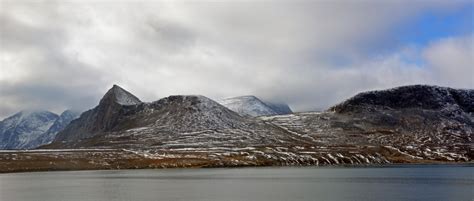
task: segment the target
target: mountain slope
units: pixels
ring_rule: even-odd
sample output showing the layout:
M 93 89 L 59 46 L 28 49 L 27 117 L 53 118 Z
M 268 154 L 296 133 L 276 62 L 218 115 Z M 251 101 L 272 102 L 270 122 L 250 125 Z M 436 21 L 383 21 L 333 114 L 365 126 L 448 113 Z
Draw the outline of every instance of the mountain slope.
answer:
M 454 90 L 456 95 L 448 88 L 449 94 L 439 92 L 439 87 L 413 86 L 401 87 L 402 93 L 397 88 L 381 92 L 376 91 L 362 93 L 324 112 L 310 112 L 252 118 L 239 115 L 235 112 L 203 96 L 170 96 L 151 103 L 141 103 L 133 105 L 121 105 L 113 101 L 103 101 L 87 115 L 83 114 L 79 119 L 72 122 L 53 142 L 44 148 L 90 148 L 111 152 L 117 159 L 106 158 L 107 164 L 101 164 L 102 158 L 84 159 L 84 167 L 116 168 L 117 166 L 133 168 L 160 167 L 212 167 L 262 165 L 323 165 L 400 163 L 471 162 L 473 158 L 472 146 L 473 116 L 471 109 L 471 90 Z M 67 160 L 70 155 L 62 154 L 60 160 Z M 82 156 L 91 154 L 79 151 Z M 364 98 L 365 94 L 370 94 L 369 98 Z M 452 100 L 443 96 L 453 96 Z
M 26 147 L 31 148 L 35 148 L 39 146 L 51 143 L 59 132 L 63 130 L 71 121 L 79 117 L 80 113 L 75 111 L 67 110 L 65 110 L 56 120 L 48 130 L 37 137 L 36 139 L 29 142 Z
M 282 114 L 288 114 L 292 113 L 291 109 L 286 104 L 278 103 L 266 103 L 254 96 L 241 96 L 219 100 L 218 102 L 222 105 L 234 111 L 243 116 L 248 116 L 252 117 L 261 116 L 275 115 Z
M 142 148 L 164 148 L 171 149 L 181 147 L 202 147 L 225 146 L 241 146 L 276 143 L 280 141 L 296 141 L 286 135 L 285 131 L 277 127 L 265 124 L 262 122 L 243 117 L 212 100 L 203 96 L 170 96 L 151 103 L 141 103 L 134 105 L 121 105 L 109 100 L 115 100 L 110 92 L 119 86 L 114 86 L 104 97 L 97 107 L 82 114 L 80 118 L 72 122 L 63 131 L 58 134 L 51 147 L 115 147 Z
M 58 115 L 47 111 L 22 111 L 12 116 L 7 118 L 0 122 L 0 149 L 22 149 L 33 148 L 33 146 L 29 143 L 34 141 L 49 129 L 54 123 L 58 119 Z
M 346 152 L 350 150 L 362 150 L 366 147 L 379 147 L 377 153 L 383 155 L 392 162 L 410 162 L 414 160 L 461 161 L 471 161 L 474 157 L 472 147 L 472 135 L 474 131 L 474 115 L 472 111 L 474 101 L 473 90 L 463 90 L 432 86 L 414 85 L 379 91 L 374 91 L 361 93 L 346 101 L 331 108 L 328 112 L 316 113 L 300 113 L 286 116 L 268 117 L 266 120 L 301 135 L 308 135 L 318 140 L 322 144 L 340 152 Z
M 62 140 L 71 141 L 93 137 L 97 133 L 109 130 L 118 122 L 122 113 L 126 113 L 128 108 L 134 108 L 142 104 L 140 100 L 132 94 L 123 89 L 117 85 L 113 85 L 107 92 L 100 101 L 98 106 L 81 114 L 81 115 L 78 119 L 73 121 L 61 132 L 56 136 L 55 141 L 64 141 Z

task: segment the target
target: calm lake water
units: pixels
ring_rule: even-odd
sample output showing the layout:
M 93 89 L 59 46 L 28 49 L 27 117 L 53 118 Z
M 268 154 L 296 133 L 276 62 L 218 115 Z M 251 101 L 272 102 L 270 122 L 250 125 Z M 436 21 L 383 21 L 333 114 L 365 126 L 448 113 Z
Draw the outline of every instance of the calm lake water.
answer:
M 344 201 L 415 200 L 426 200 L 432 201 L 441 200 L 470 201 L 474 200 L 474 166 L 396 166 L 379 168 L 249 168 L 227 169 L 183 169 L 149 170 L 83 171 L 61 172 L 45 172 L 0 174 L 0 201 L 105 201 L 109 200 L 128 201 L 273 201 L 298 201 L 331 200 Z

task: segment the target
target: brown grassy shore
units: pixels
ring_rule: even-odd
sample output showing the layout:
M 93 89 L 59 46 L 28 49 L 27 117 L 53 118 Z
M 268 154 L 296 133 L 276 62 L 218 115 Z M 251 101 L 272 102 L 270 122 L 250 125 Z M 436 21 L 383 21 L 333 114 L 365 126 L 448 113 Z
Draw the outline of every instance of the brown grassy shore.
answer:
M 6 151 L 0 151 L 0 173 L 42 171 L 75 170 L 141 169 L 174 168 L 195 168 L 228 167 L 265 166 L 317 166 L 325 166 L 329 165 L 346 166 L 379 166 L 385 164 L 323 164 L 308 163 L 296 164 L 289 164 L 284 162 L 259 158 L 250 159 L 244 156 L 232 155 L 215 158 L 210 157 L 206 154 L 200 153 L 164 153 L 158 157 L 149 157 L 126 150 L 114 149 L 65 149 L 61 150 L 36 150 L 20 151 L 16 150 Z M 388 158 L 391 164 L 464 164 L 473 165 L 474 163 L 470 162 L 454 162 L 434 160 L 416 160 L 395 155 Z

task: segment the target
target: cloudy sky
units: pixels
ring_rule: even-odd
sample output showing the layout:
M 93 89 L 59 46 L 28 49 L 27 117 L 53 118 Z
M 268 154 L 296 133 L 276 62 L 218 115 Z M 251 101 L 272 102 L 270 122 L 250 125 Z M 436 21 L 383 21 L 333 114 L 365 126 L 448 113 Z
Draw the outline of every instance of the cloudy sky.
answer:
M 133 93 L 144 101 L 153 101 L 172 94 L 201 94 L 214 99 L 252 94 L 267 100 L 288 103 L 295 111 L 316 110 L 324 109 L 361 91 L 386 88 L 410 84 L 430 84 L 461 88 L 474 88 L 474 5 L 473 1 L 439 0 L 385 0 L 366 0 L 260 1 L 129 1 L 125 0 L 75 1 L 14 1 L 0 0 L 0 119 L 23 109 L 43 109 L 59 112 L 67 108 L 83 110 L 93 107 L 112 84 L 117 84 Z

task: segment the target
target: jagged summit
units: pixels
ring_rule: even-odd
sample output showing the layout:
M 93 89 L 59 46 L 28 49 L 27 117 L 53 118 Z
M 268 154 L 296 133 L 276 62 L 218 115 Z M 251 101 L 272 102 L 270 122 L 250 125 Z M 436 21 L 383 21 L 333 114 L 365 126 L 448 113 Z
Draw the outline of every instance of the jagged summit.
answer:
M 113 102 L 117 103 L 121 105 L 135 105 L 141 103 L 141 101 L 135 96 L 129 92 L 119 86 L 114 84 L 112 88 L 108 90 L 106 94 L 104 95 L 99 104 L 105 104 L 109 102 Z
M 330 110 L 342 113 L 349 112 L 362 107 L 372 106 L 383 107 L 390 109 L 417 108 L 425 109 L 440 110 L 448 107 L 462 110 L 469 113 L 474 111 L 474 90 L 470 89 L 456 89 L 445 87 L 422 85 L 410 85 L 384 90 L 372 91 L 360 93 L 353 97 L 337 105 L 330 108 Z
M 249 116 L 253 117 L 260 116 L 275 115 L 284 114 L 288 114 L 292 113 L 291 109 L 285 104 L 267 103 L 252 95 L 245 96 L 241 96 L 223 99 L 218 101 L 219 103 L 232 110 L 243 116 Z
M 81 114 L 81 115 L 77 120 L 73 121 L 61 132 L 56 136 L 55 141 L 70 140 L 77 140 L 92 137 L 96 134 L 110 129 L 115 126 L 123 114 L 129 111 L 133 111 L 135 107 L 139 107 L 142 103 L 139 99 L 129 92 L 117 85 L 113 85 L 113 87 L 107 91 L 96 107 Z

